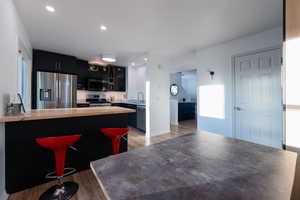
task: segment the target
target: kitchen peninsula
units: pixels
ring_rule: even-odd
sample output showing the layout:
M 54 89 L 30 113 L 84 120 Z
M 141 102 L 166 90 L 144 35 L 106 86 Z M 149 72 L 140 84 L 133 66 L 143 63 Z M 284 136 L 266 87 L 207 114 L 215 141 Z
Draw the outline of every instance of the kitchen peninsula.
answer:
M 81 134 L 81 138 L 67 154 L 66 167 L 72 167 L 79 171 L 89 168 L 89 162 L 108 156 L 112 154 L 111 140 L 99 132 L 99 128 L 122 128 L 128 126 L 128 114 L 137 110 L 113 106 L 104 106 L 106 107 L 88 108 L 71 108 L 55 109 L 33 110 L 22 115 L 10 116 L 0 116 L 0 122 L 5 123 L 5 127 L 6 181 L 6 189 L 8 193 L 13 193 L 50 181 L 44 177 L 48 173 L 54 170 L 54 158 L 51 151 L 40 147 L 35 141 L 36 138 L 68 135 L 77 134 Z M 121 139 L 120 152 L 127 152 L 127 140 Z

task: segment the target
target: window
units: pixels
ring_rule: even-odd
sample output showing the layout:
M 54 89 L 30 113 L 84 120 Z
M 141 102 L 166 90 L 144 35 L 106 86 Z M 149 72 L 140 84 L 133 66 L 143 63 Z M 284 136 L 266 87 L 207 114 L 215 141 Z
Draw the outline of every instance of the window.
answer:
M 200 116 L 212 118 L 223 119 L 225 118 L 225 99 L 224 86 L 222 85 L 204 85 L 199 87 L 199 93 L 200 101 L 199 99 L 200 105 L 199 107 L 200 111 Z
M 18 93 L 21 95 L 25 108 L 29 108 L 30 106 L 30 92 L 29 85 L 30 81 L 29 64 L 29 60 L 26 56 L 21 53 L 20 53 L 18 57 Z

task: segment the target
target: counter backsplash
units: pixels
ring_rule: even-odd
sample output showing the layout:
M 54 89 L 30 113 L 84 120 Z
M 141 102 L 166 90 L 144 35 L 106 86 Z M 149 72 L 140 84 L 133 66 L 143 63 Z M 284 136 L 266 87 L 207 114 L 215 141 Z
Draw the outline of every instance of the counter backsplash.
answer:
M 104 98 L 110 101 L 110 100 L 117 101 L 123 101 L 127 99 L 127 93 L 125 92 L 98 92 L 82 90 L 77 90 L 77 102 L 85 102 L 86 98 L 88 94 L 99 94 L 101 98 Z

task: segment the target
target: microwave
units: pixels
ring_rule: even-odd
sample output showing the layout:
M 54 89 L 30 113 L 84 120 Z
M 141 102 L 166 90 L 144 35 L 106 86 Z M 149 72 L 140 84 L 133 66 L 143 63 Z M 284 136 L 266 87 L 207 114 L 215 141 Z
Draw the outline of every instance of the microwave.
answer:
M 107 81 L 95 79 L 88 79 L 87 89 L 90 91 L 107 91 L 108 87 Z

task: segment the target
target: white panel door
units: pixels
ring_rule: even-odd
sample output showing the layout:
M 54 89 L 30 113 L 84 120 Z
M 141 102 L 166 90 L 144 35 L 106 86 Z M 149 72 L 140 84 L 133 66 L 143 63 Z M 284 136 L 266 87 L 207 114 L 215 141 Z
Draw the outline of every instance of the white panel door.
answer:
M 282 148 L 283 134 L 283 123 L 282 119 L 283 115 L 282 104 L 281 73 L 281 49 L 276 49 L 274 50 L 266 51 L 259 53 L 235 58 L 234 68 L 235 72 L 235 105 L 234 109 L 235 117 L 235 137 L 239 139 L 270 146 L 278 148 Z

